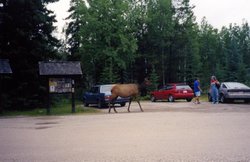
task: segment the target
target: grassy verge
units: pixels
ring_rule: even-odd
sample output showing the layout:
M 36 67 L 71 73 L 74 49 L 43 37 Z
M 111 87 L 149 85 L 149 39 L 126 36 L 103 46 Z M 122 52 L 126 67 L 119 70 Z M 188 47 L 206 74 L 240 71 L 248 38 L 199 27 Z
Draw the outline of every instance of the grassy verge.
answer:
M 201 95 L 200 100 L 203 101 L 208 101 L 208 96 L 206 94 L 202 94 L 204 95 Z
M 96 113 L 100 112 L 100 110 L 90 107 L 84 107 L 81 101 L 76 101 L 75 106 L 76 111 L 75 113 L 71 113 L 72 109 L 70 100 L 61 100 L 60 102 L 52 106 L 51 107 L 51 114 L 49 115 L 62 115 L 83 114 Z M 36 109 L 24 111 L 4 111 L 4 113 L 0 116 L 46 116 L 47 111 L 46 108 L 38 108 Z
M 76 111 L 75 113 L 71 113 L 72 109 L 71 104 L 71 100 L 64 99 L 52 106 L 51 107 L 51 114 L 49 115 L 72 115 L 83 114 L 96 113 L 100 112 L 100 110 L 92 107 L 84 107 L 81 101 L 76 101 Z M 36 109 L 24 111 L 4 111 L 4 113 L 2 114 L 0 114 L 0 116 L 44 116 L 48 115 L 45 113 L 47 112 L 46 108 L 38 108 Z M 208 101 L 207 96 L 208 95 L 203 94 L 200 98 L 201 101 Z M 150 96 L 144 96 L 146 97 L 141 97 L 141 100 L 144 101 L 148 101 L 150 100 Z

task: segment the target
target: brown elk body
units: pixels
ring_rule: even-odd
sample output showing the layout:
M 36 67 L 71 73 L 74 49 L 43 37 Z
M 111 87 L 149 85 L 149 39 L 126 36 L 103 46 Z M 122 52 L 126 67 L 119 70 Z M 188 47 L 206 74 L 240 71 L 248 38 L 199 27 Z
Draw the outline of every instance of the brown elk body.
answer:
M 136 99 L 136 100 L 140 107 L 141 111 L 143 111 L 143 110 L 140 104 L 139 97 L 140 90 L 139 89 L 139 85 L 137 84 L 118 84 L 114 86 L 111 90 L 111 94 L 112 94 L 110 98 L 110 100 L 111 102 L 116 99 L 117 99 L 118 95 L 120 97 L 130 97 L 128 109 L 128 113 L 129 112 L 131 111 L 129 110 L 132 99 Z M 113 104 L 113 108 L 116 113 L 117 113 L 117 112 L 114 105 Z M 109 105 L 109 114 L 111 110 L 110 104 Z
M 140 90 L 147 88 L 145 87 L 152 84 L 151 83 L 146 77 L 141 85 L 135 84 L 116 84 L 116 85 L 112 87 L 111 92 L 109 107 L 109 114 L 111 110 L 110 104 L 111 106 L 112 101 L 116 100 L 118 96 L 119 97 L 130 97 L 128 109 L 128 112 L 130 112 L 130 108 L 131 102 L 133 99 L 136 99 L 137 103 L 138 103 L 141 110 L 143 113 L 143 110 L 140 104 L 139 98 L 140 92 Z M 113 108 L 116 113 L 118 113 L 117 112 L 114 105 L 113 104 Z

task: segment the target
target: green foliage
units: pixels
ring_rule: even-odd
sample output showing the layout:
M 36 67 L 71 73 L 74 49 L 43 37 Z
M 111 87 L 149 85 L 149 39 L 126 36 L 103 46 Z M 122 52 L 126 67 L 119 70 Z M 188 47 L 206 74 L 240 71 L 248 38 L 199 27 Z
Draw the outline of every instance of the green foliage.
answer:
M 82 57 L 80 57 L 80 52 L 79 50 L 81 41 L 80 43 L 80 39 L 81 40 L 80 30 L 82 23 L 81 25 L 80 18 L 82 13 L 80 12 L 84 12 L 86 9 L 86 7 L 83 0 L 71 0 L 70 5 L 71 5 L 68 11 L 70 12 L 70 15 L 66 19 L 70 21 L 66 30 L 66 37 L 67 51 L 69 54 L 68 56 L 68 60 L 78 60 Z
M 122 70 L 126 70 L 131 62 L 133 62 L 136 56 L 135 52 L 137 48 L 136 41 L 133 35 L 129 21 L 130 17 L 130 9 L 127 1 L 121 0 L 117 1 L 101 0 L 93 0 L 88 2 L 88 8 L 86 3 L 82 8 L 81 7 L 79 12 L 81 13 L 80 20 L 81 25 L 79 31 L 81 36 L 80 40 L 80 44 L 82 45 L 79 49 L 81 56 L 80 56 L 83 64 L 83 68 L 86 78 L 91 78 L 94 83 L 101 82 L 99 77 L 103 72 L 103 71 L 107 72 L 106 67 L 111 68 L 107 70 L 109 71 L 113 69 L 117 72 Z M 113 60 L 109 64 L 103 65 L 107 60 Z M 108 80 L 113 80 L 112 78 L 108 78 Z
M 173 15 L 171 5 L 171 1 L 169 0 L 160 0 L 156 1 L 150 0 L 147 6 L 148 7 L 147 16 L 147 21 L 146 21 L 148 29 L 146 36 L 147 43 L 149 46 L 146 53 L 148 59 L 153 66 L 157 69 L 158 69 L 158 73 L 160 74 L 163 84 L 165 84 L 168 78 L 167 76 L 171 75 L 172 70 L 168 70 L 173 66 L 169 66 L 172 59 L 173 54 L 172 52 L 171 41 L 173 38 L 173 28 L 174 23 L 172 19 Z
M 148 89 L 149 89 L 149 91 L 157 90 L 158 88 L 159 81 L 159 77 L 156 72 L 155 68 L 153 66 L 152 72 L 150 74 L 149 79 L 151 83 L 151 84 Z
M 100 84 L 106 84 L 117 83 L 119 79 L 117 78 L 119 78 L 115 71 L 113 70 L 116 70 L 112 68 L 114 68 L 112 65 L 112 59 L 111 61 L 107 61 L 104 65 L 103 67 L 103 71 L 101 72 L 100 81 L 99 80 Z
M 72 114 L 71 100 L 64 99 L 59 101 L 56 104 L 51 107 L 51 114 L 49 115 L 67 115 Z M 47 115 L 47 110 L 44 108 L 35 108 L 31 110 L 13 111 L 4 111 L 4 113 L 2 114 L 0 114 L 0 116 L 43 116 Z M 98 113 L 99 111 L 100 110 L 93 108 L 89 108 L 83 107 L 82 102 L 77 100 L 75 110 L 76 112 L 73 114 L 81 114 Z
M 192 83 L 196 76 L 200 77 L 202 87 L 208 87 L 210 75 L 216 75 L 219 81 L 239 81 L 250 85 L 250 28 L 247 22 L 243 22 L 241 26 L 234 24 L 217 30 L 203 19 L 200 25 L 196 24 L 193 10 L 194 6 L 190 5 L 189 0 L 108 0 L 87 0 L 88 4 L 83 0 L 71 0 L 70 15 L 67 19 L 70 21 L 66 30 L 66 43 L 60 51 L 58 41 L 51 35 L 54 29 L 55 15 L 45 7 L 49 4 L 58 0 L 17 0 L 13 1 L 3 0 L 0 4 L 0 58 L 9 59 L 14 75 L 3 79 L 1 92 L 5 107 L 13 109 L 24 109 L 42 106 L 42 103 L 46 103 L 46 86 L 46 81 L 40 78 L 38 74 L 38 61 L 58 59 L 77 60 L 81 61 L 84 75 L 77 88 L 86 89 L 93 84 L 102 83 L 121 83 L 136 82 L 140 84 L 147 76 L 152 82 L 150 90 L 156 89 L 159 85 L 163 85 L 169 82 L 183 82 Z
M 39 77 L 38 68 L 38 61 L 53 59 L 59 58 L 58 57 L 56 48 L 58 47 L 58 40 L 52 36 L 52 33 L 55 28 L 52 23 L 55 22 L 55 17 L 52 12 L 47 9 L 45 5 L 51 2 L 55 2 L 57 0 L 48 0 L 44 1 L 32 0 L 24 0 L 6 1 L 0 1 L 0 24 L 1 28 L 0 33 L 0 58 L 9 59 L 13 73 L 7 83 L 5 80 L 3 92 L 11 102 L 7 101 L 7 108 L 21 109 L 34 107 L 36 105 L 41 105 L 45 95 L 44 96 L 45 91 L 43 91 L 42 82 Z
M 241 27 L 236 25 L 232 25 L 228 28 L 224 27 L 220 30 L 214 28 L 203 19 L 200 26 L 197 25 L 193 11 L 194 6 L 191 6 L 189 0 L 176 0 L 172 1 L 168 0 L 126 0 L 124 1 L 92 0 L 86 5 L 79 10 L 80 23 L 81 47 L 79 50 L 81 54 L 81 59 L 84 67 L 87 83 L 110 82 L 122 82 L 133 81 L 142 82 L 145 77 L 159 77 L 154 86 L 163 85 L 169 82 L 183 82 L 192 83 L 196 76 L 200 77 L 202 86 L 207 87 L 211 75 L 216 75 L 220 81 L 239 81 L 248 83 L 250 79 L 250 66 L 249 61 L 250 53 L 249 38 L 250 32 L 248 23 L 243 23 Z

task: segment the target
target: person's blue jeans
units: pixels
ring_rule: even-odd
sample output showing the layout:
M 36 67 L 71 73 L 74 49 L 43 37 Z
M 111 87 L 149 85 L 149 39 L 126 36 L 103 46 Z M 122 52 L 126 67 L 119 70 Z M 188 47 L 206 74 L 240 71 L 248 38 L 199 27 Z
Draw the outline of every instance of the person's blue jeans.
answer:
M 213 104 L 214 103 L 218 103 L 218 90 L 216 86 L 217 85 L 212 85 L 211 89 L 212 99 Z

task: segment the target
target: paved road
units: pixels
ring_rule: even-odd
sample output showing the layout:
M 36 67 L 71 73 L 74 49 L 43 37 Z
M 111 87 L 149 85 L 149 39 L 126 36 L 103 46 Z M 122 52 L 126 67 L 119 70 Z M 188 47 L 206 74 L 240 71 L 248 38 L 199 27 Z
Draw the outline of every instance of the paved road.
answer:
M 0 118 L 0 162 L 80 162 L 91 161 L 103 162 L 116 161 L 120 162 L 143 161 L 149 162 L 154 161 L 164 162 L 167 161 L 210 161 L 223 161 L 228 162 L 243 161 L 250 161 L 250 105 L 242 104 L 225 104 L 213 105 L 209 103 L 203 103 L 200 105 L 195 105 L 191 103 L 183 102 L 170 103 L 166 102 L 159 102 L 155 103 L 143 102 L 142 105 L 145 111 L 142 113 L 136 103 L 131 104 L 131 113 L 127 113 L 125 108 L 117 108 L 118 114 L 112 113 L 108 114 L 106 109 L 99 114 L 85 115 L 39 117 L 30 117 Z

